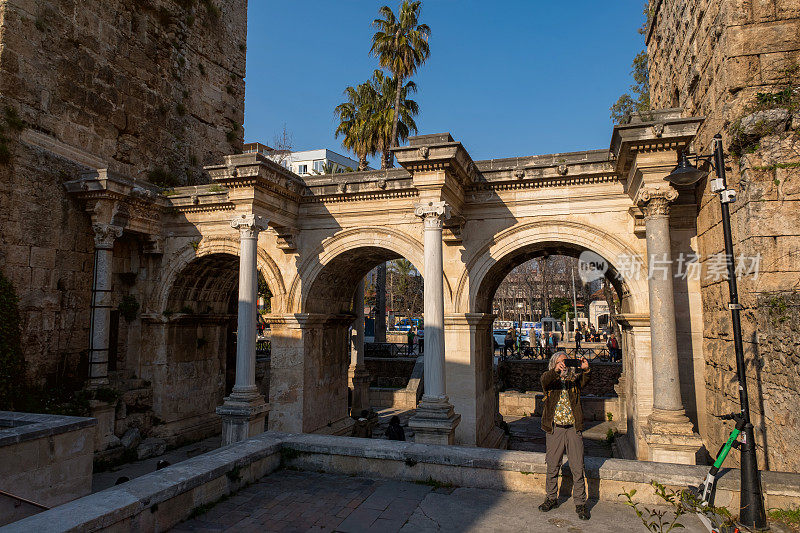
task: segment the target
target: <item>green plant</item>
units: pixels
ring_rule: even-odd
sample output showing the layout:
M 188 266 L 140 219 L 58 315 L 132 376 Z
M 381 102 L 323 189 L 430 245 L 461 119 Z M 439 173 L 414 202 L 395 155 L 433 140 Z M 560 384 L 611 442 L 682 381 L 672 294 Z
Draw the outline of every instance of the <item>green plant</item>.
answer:
M 184 305 L 179 311 L 179 313 L 190 315 L 194 314 L 194 310 L 189 306 L 188 305 Z
M 610 109 L 611 113 L 611 118 L 615 124 L 625 124 L 630 122 L 631 118 L 634 113 L 642 113 L 650 110 L 649 76 L 647 52 L 643 50 L 636 55 L 633 61 L 631 74 L 635 84 L 630 86 L 630 92 L 622 94 Z
M 226 138 L 227 142 L 232 143 L 236 140 L 238 128 L 238 126 L 234 125 L 231 129 L 226 132 Z
M 129 323 L 136 319 L 140 304 L 134 296 L 130 295 L 122 296 L 118 309 L 122 317 Z
M 195 252 L 199 249 L 200 241 L 201 240 L 192 240 L 194 241 L 190 241 L 189 244 Z
M 220 185 L 216 185 L 216 184 L 209 187 L 208 192 L 216 192 L 214 193 L 221 192 L 225 192 L 228 190 Z
M 610 444 L 614 442 L 615 438 L 615 433 L 613 429 L 612 428 L 608 428 L 605 439 L 606 443 L 610 445 Z
M 235 94 L 235 91 L 233 86 L 229 84 L 227 84 L 226 87 L 226 92 L 231 95 Z
M 18 306 L 18 298 L 12 283 L 0 272 L 0 410 L 11 410 L 15 408 L 22 394 L 25 374 L 25 362 L 21 344 L 20 316 Z
M 702 513 L 720 528 L 727 527 L 734 525 L 733 517 L 727 509 L 722 507 L 703 506 L 697 496 L 688 490 L 675 491 L 653 480 L 649 483 L 654 489 L 656 495 L 669 505 L 669 509 L 657 508 L 649 508 L 632 499 L 638 491 L 634 489 L 629 492 L 624 492 L 618 495 L 628 500 L 624 503 L 633 508 L 647 530 L 656 533 L 667 533 L 673 529 L 685 527 L 678 521 L 682 516 L 689 514 Z
M 771 520 L 781 522 L 797 530 L 800 529 L 800 506 L 794 509 L 786 508 L 788 509 L 773 508 L 768 510 L 768 515 Z
M 153 184 L 160 187 L 169 189 L 181 185 L 178 179 L 174 174 L 160 167 L 149 171 L 147 175 L 148 180 Z
M 200 0 L 205 8 L 208 15 L 208 22 L 212 23 L 216 23 L 221 16 L 221 12 L 219 7 L 211 0 Z
M 613 421 L 613 413 L 611 412 L 607 412 L 606 415 L 606 417 L 609 422 Z

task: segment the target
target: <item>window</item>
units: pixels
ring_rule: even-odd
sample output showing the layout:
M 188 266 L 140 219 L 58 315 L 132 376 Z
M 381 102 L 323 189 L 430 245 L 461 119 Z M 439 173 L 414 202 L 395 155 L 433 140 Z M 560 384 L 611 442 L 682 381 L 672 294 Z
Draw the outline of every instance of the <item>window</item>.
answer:
M 308 173 L 307 166 L 308 165 L 303 164 L 298 166 L 298 174 L 302 174 L 300 175 L 306 174 Z
M 324 160 L 315 160 L 313 163 L 313 170 L 318 173 L 322 174 L 323 172 Z

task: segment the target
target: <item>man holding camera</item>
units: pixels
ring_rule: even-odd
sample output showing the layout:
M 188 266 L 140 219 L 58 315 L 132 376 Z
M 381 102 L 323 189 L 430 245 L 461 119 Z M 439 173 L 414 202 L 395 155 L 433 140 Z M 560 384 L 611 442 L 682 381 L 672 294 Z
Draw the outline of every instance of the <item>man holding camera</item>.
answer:
M 557 507 L 558 476 L 565 450 L 566 451 L 573 480 L 573 499 L 578 517 L 583 520 L 589 520 L 590 515 L 586 505 L 586 490 L 584 476 L 584 448 L 582 439 L 583 417 L 580 396 L 582 390 L 589 381 L 589 365 L 586 358 L 576 359 L 569 359 L 564 351 L 557 351 L 550 359 L 549 370 L 542 374 L 541 381 L 544 398 L 541 426 L 546 433 L 546 499 L 539 507 L 540 511 L 546 512 Z

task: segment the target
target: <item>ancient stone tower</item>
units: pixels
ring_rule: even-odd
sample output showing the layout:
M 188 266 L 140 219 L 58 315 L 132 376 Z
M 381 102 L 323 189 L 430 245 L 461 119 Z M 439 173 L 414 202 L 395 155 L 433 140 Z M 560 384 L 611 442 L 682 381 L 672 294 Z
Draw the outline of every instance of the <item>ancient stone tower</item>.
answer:
M 728 157 L 728 185 L 736 190 L 739 198 L 732 207 L 735 254 L 761 258 L 758 278 L 740 281 L 740 300 L 744 306 L 743 329 L 751 405 L 762 467 L 777 470 L 800 471 L 800 425 L 796 411 L 800 398 L 800 363 L 798 307 L 800 303 L 800 118 L 798 113 L 800 74 L 800 0 L 651 0 L 646 38 L 650 69 L 651 108 L 683 107 L 687 116 L 705 116 L 693 149 L 699 154 L 710 153 L 712 136 L 721 132 Z M 704 275 L 702 292 L 704 323 L 703 343 L 707 405 L 704 442 L 713 455 L 731 428 L 711 415 L 736 412 L 738 404 L 730 314 L 724 303 L 728 301 L 726 278 Z M 697 229 L 704 270 L 709 271 L 712 256 L 723 251 L 719 201 L 704 181 L 699 188 Z
M 20 299 L 24 348 L 30 380 L 39 385 L 61 383 L 86 372 L 79 367 L 87 347 L 93 244 L 89 217 L 67 198 L 62 184 L 87 169 L 106 168 L 137 180 L 144 178 L 163 186 L 205 182 L 202 167 L 240 150 L 243 136 L 244 84 L 246 41 L 246 0 L 34 0 L 4 0 L 0 2 L 0 240 L 0 264 L 4 275 L 13 281 Z M 114 246 L 114 272 L 133 272 L 130 276 L 118 275 L 113 280 L 116 298 L 137 296 L 133 276 L 147 276 L 147 265 L 139 263 L 139 243 L 121 238 Z M 125 358 L 126 337 L 139 335 L 135 327 L 121 327 L 115 340 Z

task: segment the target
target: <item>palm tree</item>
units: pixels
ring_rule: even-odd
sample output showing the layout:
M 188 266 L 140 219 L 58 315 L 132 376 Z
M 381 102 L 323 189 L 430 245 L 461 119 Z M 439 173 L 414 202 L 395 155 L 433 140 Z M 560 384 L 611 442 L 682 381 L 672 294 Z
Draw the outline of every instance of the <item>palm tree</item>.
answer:
M 386 75 L 382 70 L 375 70 L 370 82 L 378 95 L 378 104 L 373 117 L 377 146 L 377 150 L 381 155 L 381 168 L 385 169 L 391 165 L 391 155 L 392 139 L 403 141 L 407 140 L 410 133 L 418 131 L 413 117 L 419 113 L 419 107 L 416 101 L 407 97 L 416 92 L 417 88 L 416 84 L 410 80 L 401 87 L 399 100 L 396 95 L 397 87 L 396 77 Z M 394 109 L 400 109 L 399 120 L 395 121 Z
M 372 83 L 366 82 L 354 87 L 347 87 L 344 92 L 347 101 L 338 105 L 333 112 L 340 122 L 335 132 L 336 137 L 343 135 L 342 145 L 355 153 L 359 161 L 358 171 L 368 169 L 367 158 L 377 153 L 377 141 L 374 129 L 374 121 L 373 117 L 377 108 L 379 96 Z
M 404 81 L 415 73 L 429 56 L 428 39 L 430 35 L 430 28 L 425 24 L 418 24 L 421 10 L 421 1 L 404 0 L 399 9 L 399 17 L 396 17 L 390 7 L 384 6 L 379 9 L 379 18 L 375 19 L 372 25 L 379 30 L 374 33 L 370 52 L 379 59 L 380 66 L 387 68 L 392 74 L 395 82 L 393 124 L 390 139 L 390 147 L 398 145 L 398 125 L 400 118 L 400 103 Z M 389 152 L 388 165 L 392 166 L 392 156 Z

